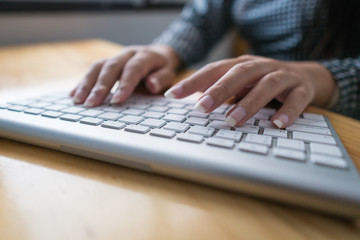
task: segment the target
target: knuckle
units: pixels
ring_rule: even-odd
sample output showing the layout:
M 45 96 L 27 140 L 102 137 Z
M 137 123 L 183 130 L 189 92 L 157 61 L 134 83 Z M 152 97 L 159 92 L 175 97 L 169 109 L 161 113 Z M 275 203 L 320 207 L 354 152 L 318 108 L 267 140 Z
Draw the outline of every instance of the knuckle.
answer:
M 298 98 L 298 99 L 302 99 L 308 101 L 309 98 L 310 100 L 311 94 L 312 93 L 305 88 L 298 88 L 297 92 Z
M 107 60 L 103 59 L 100 59 L 98 60 L 93 63 L 92 62 L 91 68 L 95 68 L 100 66 Z
M 87 83 L 83 84 L 81 84 L 78 88 L 77 87 L 78 91 L 87 92 L 91 90 L 91 85 Z
M 220 82 L 221 83 L 218 83 L 214 86 L 213 91 L 216 94 L 212 94 L 216 96 L 217 96 L 222 99 L 223 98 L 227 98 L 231 97 L 231 92 L 228 86 L 224 83 Z
M 113 59 L 115 58 L 107 60 L 105 64 L 107 69 L 110 71 L 114 70 L 114 69 L 118 68 L 119 63 L 118 63 L 117 59 Z
M 217 61 L 210 63 L 206 64 L 203 69 L 206 71 L 208 71 L 220 68 L 223 66 L 226 60 L 219 60 L 221 61 Z
M 263 82 L 264 82 L 268 85 L 266 86 L 271 86 L 273 88 L 277 88 L 281 86 L 282 84 L 283 79 L 281 74 L 270 74 L 265 77 L 264 76 Z
M 240 63 L 235 65 L 232 69 L 237 72 L 242 72 L 240 73 L 245 74 L 253 70 L 256 66 L 255 62 L 251 61 L 247 61 L 249 62 Z
M 106 94 L 109 88 L 107 86 L 103 85 L 99 85 L 95 87 L 92 91 L 93 94 L 97 95 L 101 95 Z
M 143 63 L 141 61 L 137 60 L 133 61 L 131 63 L 127 64 L 126 69 L 132 73 L 134 74 L 138 74 L 140 75 L 142 73 L 143 69 Z
M 246 61 L 254 59 L 254 56 L 249 54 L 245 54 L 240 56 L 237 58 L 241 61 Z

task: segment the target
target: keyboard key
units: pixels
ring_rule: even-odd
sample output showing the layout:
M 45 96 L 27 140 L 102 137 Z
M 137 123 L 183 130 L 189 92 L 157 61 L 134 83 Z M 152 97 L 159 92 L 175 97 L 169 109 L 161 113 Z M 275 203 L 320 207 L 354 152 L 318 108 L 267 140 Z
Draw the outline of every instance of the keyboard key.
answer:
M 251 133 L 247 134 L 246 139 L 245 137 L 245 142 L 259 144 L 267 146 L 271 146 L 272 141 L 272 137 L 268 136 L 253 134 L 249 134 Z
M 274 128 L 264 128 L 263 135 L 265 135 L 281 138 L 287 138 L 288 133 L 286 132 L 288 131 Z
M 103 108 L 104 111 L 109 112 L 119 113 L 127 109 L 125 108 L 127 107 L 122 106 L 115 105 L 111 106 Z
M 269 108 L 263 108 L 259 110 L 259 113 L 262 113 L 271 115 L 275 114 L 276 110 L 277 109 Z
M 290 131 L 296 131 L 312 133 L 317 134 L 331 135 L 331 133 L 330 129 L 322 127 L 313 126 L 305 125 L 293 124 L 286 128 L 286 129 Z
M 186 115 L 189 111 L 187 109 L 171 108 L 171 109 L 167 111 L 167 112 L 171 114 Z
M 8 107 L 8 110 L 19 112 L 21 112 L 28 108 L 29 107 L 18 105 L 12 105 Z
M 206 126 L 211 127 L 217 129 L 231 129 L 231 125 L 230 127 L 225 121 L 214 120 L 212 121 Z
M 33 100 L 25 99 L 19 99 L 21 100 L 16 100 L 8 102 L 10 104 L 14 105 L 27 106 L 35 102 Z
M 10 104 L 2 103 L 0 103 L 0 109 L 6 109 L 11 106 Z
M 200 135 L 207 137 L 213 136 L 211 135 L 213 134 L 215 130 L 214 128 L 199 126 L 192 126 L 194 127 L 190 127 L 190 130 L 189 128 L 188 133 Z
M 293 131 L 292 136 L 293 134 L 293 139 L 298 140 L 302 140 L 310 142 L 324 143 L 327 144 L 336 145 L 336 143 L 335 139 L 331 136 L 325 135 L 321 135 L 309 133 Z
M 65 108 L 61 110 L 62 112 L 72 114 L 76 114 L 81 112 L 85 110 L 86 110 L 86 109 L 79 107 L 67 107 L 69 108 Z
M 310 160 L 317 165 L 325 166 L 330 167 L 342 169 L 346 169 L 348 168 L 348 164 L 347 163 L 344 159 L 340 158 L 326 156 L 324 155 L 313 154 L 310 156 Z
M 119 130 L 125 127 L 127 125 L 124 123 L 112 121 L 107 121 L 101 124 L 103 125 L 100 126 L 107 128 L 115 129 Z
M 306 119 L 317 120 L 322 121 L 320 120 L 324 121 L 325 120 L 323 116 L 319 114 L 309 113 L 303 113 L 303 118 Z
M 24 111 L 24 112 L 29 114 L 38 115 L 45 111 L 45 110 L 37 108 L 29 108 L 25 110 Z
M 30 104 L 27 106 L 34 108 L 43 108 L 47 106 L 49 106 L 49 102 L 35 102 Z
M 53 105 L 49 105 L 43 108 L 47 109 L 45 110 L 59 111 L 68 107 L 67 105 L 55 104 Z
M 47 112 L 43 112 L 41 115 L 41 116 L 53 118 L 57 118 L 63 114 L 62 112 L 50 111 L 46 111 Z
M 146 104 L 134 103 L 132 105 L 131 103 L 131 108 L 133 108 L 141 110 L 145 110 L 150 107 L 149 106 L 149 105 Z
M 229 140 L 220 138 L 211 138 L 206 141 L 206 143 L 207 145 L 219 147 L 232 149 L 234 146 L 234 142 L 233 140 Z
M 87 109 L 89 110 L 86 110 L 80 113 L 80 115 L 91 117 L 95 117 L 103 113 L 103 111 L 91 109 Z
M 322 144 L 316 143 L 310 143 L 310 152 L 316 154 L 321 154 L 328 155 L 336 157 L 341 157 L 342 155 L 342 153 L 339 147 L 335 146 Z
M 171 122 L 167 123 L 164 127 L 164 129 L 171 130 L 178 132 L 185 132 L 190 126 L 191 125 L 184 123 Z
M 169 108 L 165 106 L 153 106 L 148 109 L 149 111 L 162 112 L 162 113 L 166 112 Z
M 148 111 L 146 112 L 142 115 L 142 116 L 146 118 L 148 118 L 161 119 L 164 115 L 165 114 L 158 112 Z
M 305 151 L 305 145 L 303 141 L 294 140 L 290 139 L 279 138 L 278 140 L 277 138 L 277 146 L 281 148 L 285 148 L 290 149 L 301 151 Z
M 177 137 L 178 140 L 190 142 L 196 143 L 200 143 L 203 142 L 204 138 L 202 137 L 204 136 L 191 134 L 185 133 L 181 134 L 180 133 Z
M 139 116 L 143 114 L 144 112 L 143 110 L 137 109 L 128 109 L 123 111 L 122 110 L 122 114 L 126 115 Z
M 135 125 L 131 124 L 132 125 L 129 125 L 125 127 L 125 131 L 133 132 L 138 133 L 144 134 L 148 132 L 149 130 L 150 132 L 150 128 L 146 126 Z
M 223 105 L 221 106 L 220 106 L 216 109 L 212 111 L 212 113 L 219 114 L 224 114 L 226 109 L 228 108 Z
M 153 107 L 158 106 L 162 106 L 160 107 L 167 105 L 168 103 L 167 101 L 163 99 L 158 99 L 160 100 L 154 100 L 151 104 L 155 106 Z M 168 107 L 165 108 L 167 109 L 163 112 L 167 111 Z M 151 110 L 154 111 L 156 110 Z
M 195 125 L 206 126 L 206 125 L 209 121 L 206 119 L 194 117 L 191 117 L 189 118 L 184 122 L 192 125 Z
M 127 115 L 129 116 L 124 116 L 119 119 L 118 121 L 123 122 L 129 124 L 137 124 L 143 121 L 144 119 L 144 118 L 139 116 L 135 116 Z
M 242 136 L 242 133 L 237 131 L 228 130 L 226 129 L 220 129 L 216 134 L 214 137 L 227 139 L 234 140 L 234 141 L 239 142 Z
M 167 138 L 173 138 L 176 134 L 176 132 L 171 130 L 159 129 L 152 129 L 150 133 L 150 135 L 155 136 Z
M 79 121 L 82 117 L 83 116 L 72 114 L 65 114 L 59 117 L 61 118 L 59 119 L 63 120 L 75 122 Z
M 181 109 L 185 107 L 186 105 L 187 104 L 179 103 L 170 103 L 166 106 L 173 108 L 177 108 Z
M 97 116 L 97 117 L 105 120 L 109 120 L 113 121 L 118 120 L 121 116 L 122 118 L 123 114 L 111 112 L 106 112 L 104 113 Z
M 258 126 L 265 128 L 274 128 L 274 127 L 271 121 L 267 120 L 260 120 L 258 124 Z
M 186 117 L 181 115 L 171 114 L 166 115 L 163 119 L 163 120 L 170 121 L 178 122 L 182 122 L 186 120 Z
M 225 121 L 226 117 L 224 114 L 219 114 L 213 113 L 211 114 L 210 114 L 209 118 L 210 120 L 214 120 Z
M 245 124 L 254 125 L 255 125 L 255 123 L 256 119 L 252 118 L 248 119 L 245 123 Z
M 86 117 L 82 119 L 81 118 L 80 123 L 91 125 L 92 125 L 96 126 L 101 124 L 104 121 L 101 119 L 90 117 Z
M 209 116 L 209 113 L 204 113 L 196 111 L 192 111 L 188 113 L 188 116 L 191 117 L 206 118 Z
M 147 126 L 153 128 L 160 128 L 166 124 L 166 122 L 162 120 L 154 119 L 147 119 L 140 123 L 142 124 L 139 125 Z
M 322 127 L 328 127 L 326 121 L 320 120 L 316 120 L 300 118 L 297 118 L 294 123 L 296 124 L 307 125 Z
M 269 149 L 268 148 L 267 146 L 254 144 L 250 143 L 242 142 L 239 145 L 239 150 L 249 152 L 261 154 L 265 155 L 267 154 Z
M 252 117 L 256 119 L 267 120 L 270 118 L 270 114 L 265 113 L 261 112 L 259 112 L 257 113 Z
M 73 105 L 73 99 L 71 98 L 65 98 L 63 99 L 55 101 L 60 104 L 69 105 Z
M 258 133 L 260 128 L 258 127 L 260 126 L 255 126 L 247 124 L 243 124 L 242 126 L 238 127 L 235 128 L 236 131 L 239 131 L 245 133 L 252 133 L 256 134 Z
M 277 157 L 289 159 L 293 160 L 304 161 L 306 160 L 306 156 L 304 152 L 302 151 L 293 150 L 289 149 L 275 147 L 273 150 L 273 154 Z

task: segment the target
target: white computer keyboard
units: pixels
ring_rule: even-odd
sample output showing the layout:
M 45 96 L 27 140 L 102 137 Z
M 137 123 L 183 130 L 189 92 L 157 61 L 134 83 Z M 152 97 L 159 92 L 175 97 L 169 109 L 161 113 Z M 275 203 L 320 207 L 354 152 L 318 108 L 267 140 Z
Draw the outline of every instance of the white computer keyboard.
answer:
M 345 149 L 339 147 L 338 138 L 333 138 L 334 131 L 322 115 L 308 113 L 304 113 L 296 120 L 294 124 L 285 129 L 278 129 L 272 126 L 270 119 L 275 110 L 268 108 L 261 109 L 256 115 L 240 127 L 232 128 L 225 123 L 225 114 L 233 106 L 225 104 L 208 114 L 194 111 L 192 102 L 171 100 L 161 97 L 138 95 L 134 95 L 125 103 L 121 105 L 113 105 L 105 104 L 99 107 L 88 109 L 72 103 L 72 99 L 63 93 L 59 93 L 33 98 L 13 101 L 0 105 L 0 109 L 35 115 L 77 123 L 89 125 L 96 127 L 131 132 L 135 134 L 147 134 L 151 136 L 165 138 L 213 147 L 238 150 L 266 156 L 270 153 L 277 158 L 299 161 L 309 161 L 313 164 L 343 170 L 348 169 L 348 163 L 344 156 Z

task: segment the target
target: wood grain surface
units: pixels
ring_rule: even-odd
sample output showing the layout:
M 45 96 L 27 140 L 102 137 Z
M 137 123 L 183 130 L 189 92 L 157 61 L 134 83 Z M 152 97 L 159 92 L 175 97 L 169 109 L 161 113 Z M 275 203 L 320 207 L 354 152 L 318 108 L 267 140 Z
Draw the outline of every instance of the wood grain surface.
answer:
M 275 203 L 240 194 L 212 188 L 175 179 L 146 173 L 106 163 L 88 159 L 6 139 L 0 138 L 0 240 L 14 240 L 97 239 L 101 240 L 124 239 L 295 239 L 360 239 L 360 228 L 355 220 L 338 218 Z M 121 50 L 121 46 L 101 40 L 44 44 L 6 48 L 0 49 L 0 90 L 18 86 L 36 85 L 69 76 L 79 81 L 94 60 L 116 54 Z M 360 122 L 355 120 L 313 107 L 309 107 L 308 111 L 321 113 L 329 117 L 357 166 L 360 170 Z

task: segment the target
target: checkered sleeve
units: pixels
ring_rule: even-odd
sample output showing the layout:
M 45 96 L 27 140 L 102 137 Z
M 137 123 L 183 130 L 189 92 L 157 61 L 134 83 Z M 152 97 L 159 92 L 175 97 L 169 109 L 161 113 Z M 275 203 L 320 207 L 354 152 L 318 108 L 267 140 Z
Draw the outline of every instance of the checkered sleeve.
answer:
M 340 94 L 338 102 L 333 106 L 331 110 L 343 114 L 356 118 L 360 119 L 360 57 L 356 58 L 336 59 L 320 61 L 332 74 L 338 85 Z
M 187 3 L 181 13 L 178 19 L 173 22 L 160 36 L 152 42 L 156 44 L 165 44 L 171 46 L 182 60 L 183 65 L 190 65 L 204 58 L 210 49 L 224 34 L 230 27 L 232 21 L 230 12 L 232 1 L 228 0 L 194 0 Z

